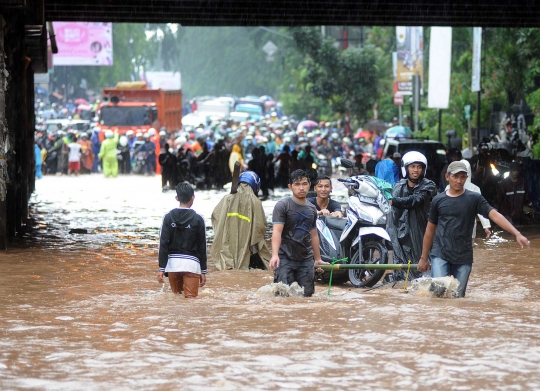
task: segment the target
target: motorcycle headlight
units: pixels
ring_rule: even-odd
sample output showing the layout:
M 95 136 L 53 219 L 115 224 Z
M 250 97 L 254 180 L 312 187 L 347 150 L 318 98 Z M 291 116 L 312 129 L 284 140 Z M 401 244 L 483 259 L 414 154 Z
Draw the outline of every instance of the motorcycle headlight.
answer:
M 387 222 L 386 215 L 381 216 L 379 219 L 378 219 L 376 224 L 379 225 L 386 225 L 386 220 Z
M 499 175 L 499 171 L 495 166 L 494 164 L 490 164 L 491 169 L 494 176 L 498 176 Z
M 372 223 L 373 223 L 373 218 L 366 213 L 360 210 L 358 212 L 360 218 L 365 221 Z

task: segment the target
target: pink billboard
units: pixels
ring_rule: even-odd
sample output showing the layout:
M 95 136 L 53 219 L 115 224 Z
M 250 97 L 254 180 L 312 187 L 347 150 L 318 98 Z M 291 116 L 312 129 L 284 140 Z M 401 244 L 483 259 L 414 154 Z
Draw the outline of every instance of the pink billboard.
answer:
M 112 36 L 112 23 L 78 22 L 54 22 L 53 25 L 55 32 L 58 49 L 58 53 L 53 55 L 53 64 L 57 66 L 78 66 L 82 65 L 95 66 L 113 66 Z

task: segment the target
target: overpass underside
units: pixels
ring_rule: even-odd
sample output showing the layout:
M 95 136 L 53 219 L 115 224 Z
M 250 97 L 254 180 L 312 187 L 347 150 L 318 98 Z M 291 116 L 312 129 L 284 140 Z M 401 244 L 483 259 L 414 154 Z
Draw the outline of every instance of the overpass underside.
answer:
M 28 222 L 28 201 L 35 184 L 34 132 L 35 126 L 33 73 L 47 73 L 47 21 L 133 22 L 150 23 L 179 23 L 185 26 L 260 25 L 280 26 L 293 25 L 396 25 L 512 27 L 538 27 L 540 23 L 540 3 L 532 1 L 471 0 L 463 1 L 401 1 L 379 0 L 368 1 L 338 0 L 334 1 L 312 0 L 273 1 L 172 0 L 0 0 L 0 249 L 7 249 L 8 238 L 24 233 Z

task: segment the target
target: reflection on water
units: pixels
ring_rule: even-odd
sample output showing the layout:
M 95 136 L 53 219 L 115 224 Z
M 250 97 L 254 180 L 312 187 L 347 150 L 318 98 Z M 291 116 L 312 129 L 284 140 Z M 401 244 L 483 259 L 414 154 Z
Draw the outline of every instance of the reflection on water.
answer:
M 319 284 L 313 298 L 259 297 L 256 290 L 272 282 L 272 274 L 262 271 L 218 271 L 211 267 L 207 284 L 198 299 L 188 301 L 156 283 L 158 233 L 162 215 L 175 206 L 174 193 L 161 193 L 159 178 L 123 177 L 113 181 L 94 176 L 74 178 L 48 177 L 38 182 L 32 213 L 37 222 L 35 236 L 16 243 L 7 253 L 0 253 L 0 389 L 83 389 L 222 389 L 405 389 L 538 389 L 540 385 L 540 327 L 538 234 L 532 229 L 526 230 L 534 250 L 520 251 L 513 240 L 485 241 L 476 238 L 475 261 L 466 299 L 456 300 L 417 297 L 386 287 L 368 292 L 334 285 L 328 298 L 327 287 Z M 211 211 L 224 192 L 197 192 L 194 208 L 209 222 Z M 263 202 L 268 218 L 276 201 Z M 85 229 L 89 234 L 68 234 L 72 229 Z M 502 239 L 511 239 L 504 233 L 498 234 Z

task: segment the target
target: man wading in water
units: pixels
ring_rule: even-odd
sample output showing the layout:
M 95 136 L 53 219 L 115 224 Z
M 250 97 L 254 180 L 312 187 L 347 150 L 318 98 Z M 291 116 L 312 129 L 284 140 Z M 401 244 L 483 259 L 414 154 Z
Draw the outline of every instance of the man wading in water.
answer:
M 274 283 L 280 282 L 289 285 L 296 281 L 304 290 L 304 296 L 309 297 L 313 295 L 315 289 L 314 282 L 314 265 L 328 264 L 322 261 L 320 254 L 320 245 L 316 227 L 317 211 L 314 205 L 305 199 L 310 186 L 310 181 L 307 173 L 303 170 L 297 170 L 291 173 L 288 187 L 292 192 L 292 196 L 279 201 L 274 208 L 273 214 L 272 255 L 269 265 L 270 269 L 274 271 Z
M 458 296 L 464 298 L 473 260 L 473 253 L 471 237 L 476 215 L 480 214 L 493 221 L 502 228 L 516 237 L 516 240 L 520 245 L 530 247 L 530 242 L 502 215 L 489 205 L 482 195 L 468 190 L 464 188 L 467 178 L 467 168 L 463 162 L 457 161 L 449 164 L 445 177 L 449 184 L 449 189 L 445 192 L 439 194 L 433 199 L 429 215 L 427 227 L 423 242 L 422 254 L 418 264 L 418 271 L 423 272 L 432 269 L 432 277 L 454 276 L 459 282 Z M 428 260 L 428 254 L 431 254 L 431 265 Z

